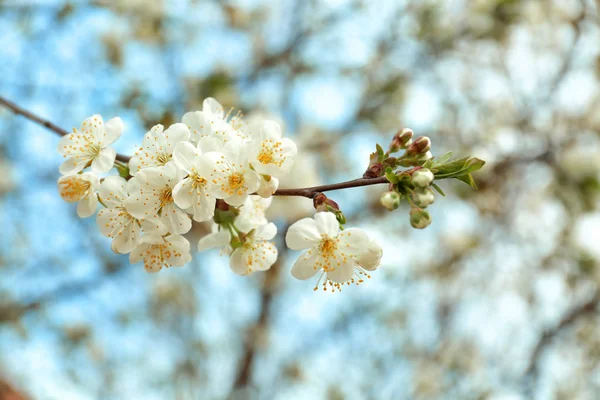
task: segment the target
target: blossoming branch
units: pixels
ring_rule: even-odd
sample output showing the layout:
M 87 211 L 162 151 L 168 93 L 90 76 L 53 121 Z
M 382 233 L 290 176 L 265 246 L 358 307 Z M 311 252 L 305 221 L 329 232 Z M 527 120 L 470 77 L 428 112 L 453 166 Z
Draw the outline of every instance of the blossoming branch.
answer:
M 303 196 L 313 199 L 316 214 L 311 218 L 304 218 L 291 225 L 285 236 L 286 245 L 293 250 L 305 250 L 290 271 L 295 278 L 305 280 L 320 274 L 314 289 L 341 290 L 342 285 L 361 284 L 380 264 L 383 248 L 359 228 L 345 228 L 346 218 L 337 203 L 323 193 L 330 191 L 385 183 L 389 187 L 381 196 L 381 204 L 390 211 L 397 209 L 404 198 L 410 206 L 409 221 L 414 228 L 423 229 L 432 222 L 427 209 L 435 200 L 434 190 L 444 195 L 435 180 L 455 178 L 477 188 L 471 174 L 485 165 L 482 160 L 468 157 L 451 161 L 451 153 L 433 158 L 429 137 L 414 138 L 411 129 L 401 130 L 394 135 L 387 152 L 378 144 L 370 157 L 368 166 L 362 178 L 340 183 L 304 188 L 278 189 L 279 180 L 290 172 L 297 154 L 296 143 L 283 136 L 279 125 L 271 120 L 247 125 L 240 114 L 225 113 L 223 107 L 213 98 L 205 99 L 202 110 L 185 114 L 180 122 L 166 128 L 161 125 L 154 126 L 146 133 L 140 146 L 131 157 L 117 154 L 111 146 L 122 134 L 125 126 L 119 117 L 106 121 L 99 115 L 93 115 L 70 133 L 1 97 L 1 105 L 61 135 L 57 150 L 65 159 L 58 169 L 62 175 L 58 180 L 59 193 L 65 201 L 77 204 L 77 214 L 83 219 L 95 214 L 100 233 L 112 240 L 111 248 L 115 253 L 128 254 L 131 263 L 143 262 L 147 272 L 156 272 L 166 267 L 186 265 L 192 258 L 192 247 L 184 235 L 192 228 L 192 222 L 211 222 L 211 233 L 201 238 L 195 247 L 199 251 L 220 247 L 230 257 L 229 264 L 234 273 L 244 275 L 267 270 L 276 262 L 278 251 L 272 240 L 277 235 L 277 227 L 264 216 L 273 196 Z M 119 173 L 106 176 L 113 168 Z

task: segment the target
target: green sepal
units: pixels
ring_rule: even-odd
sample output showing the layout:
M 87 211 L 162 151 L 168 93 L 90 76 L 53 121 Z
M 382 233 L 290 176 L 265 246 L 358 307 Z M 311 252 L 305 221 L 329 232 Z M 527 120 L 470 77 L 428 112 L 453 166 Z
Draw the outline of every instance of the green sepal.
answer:
M 228 225 L 233 224 L 234 220 L 235 220 L 236 216 L 235 212 L 232 210 L 228 210 L 226 211 L 218 209 L 215 209 L 214 217 L 213 218 L 214 222 L 220 225 Z
M 125 179 L 129 178 L 130 176 L 130 172 L 129 167 L 125 164 L 115 164 L 115 167 L 118 172 L 119 176 Z
M 399 179 L 397 175 L 396 175 L 391 167 L 387 167 L 385 171 L 385 176 L 388 181 L 393 184 L 395 184 L 399 183 Z

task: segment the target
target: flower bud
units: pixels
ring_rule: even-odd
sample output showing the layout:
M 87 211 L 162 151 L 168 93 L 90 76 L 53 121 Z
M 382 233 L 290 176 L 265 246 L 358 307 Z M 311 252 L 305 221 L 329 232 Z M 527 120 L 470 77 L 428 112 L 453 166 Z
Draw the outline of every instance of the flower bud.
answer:
M 390 145 L 390 153 L 396 152 L 407 147 L 411 142 L 413 135 L 413 130 L 406 128 L 397 132 L 394 136 Z
M 431 146 L 431 142 L 429 138 L 425 136 L 421 136 L 416 139 L 407 149 L 407 153 L 412 154 L 424 154 L 428 152 L 430 150 Z
M 319 212 L 328 211 L 332 212 L 336 211 L 340 211 L 339 205 L 334 201 L 330 199 L 323 193 L 318 193 L 313 199 L 313 205 L 316 211 Z
M 364 178 L 373 178 L 381 176 L 383 171 L 383 167 L 381 163 L 377 163 L 372 165 L 367 169 L 363 175 Z
M 420 156 L 418 159 L 420 161 L 426 161 L 432 158 L 433 157 L 431 151 L 427 151 L 427 152 L 421 155 Z
M 410 212 L 410 220 L 411 226 L 417 229 L 423 229 L 431 224 L 431 217 L 427 211 L 419 208 L 412 208 Z
M 423 168 L 416 171 L 412 173 L 412 184 L 416 187 L 426 188 L 433 182 L 434 178 L 434 174 L 427 168 Z
M 435 198 L 434 193 L 430 188 L 417 188 L 414 192 L 412 197 L 414 202 L 418 207 L 425 208 L 434 202 Z
M 400 196 L 397 192 L 393 191 L 383 192 L 380 198 L 381 203 L 384 207 L 390 211 L 392 211 L 398 208 L 400 204 L 401 197 Z

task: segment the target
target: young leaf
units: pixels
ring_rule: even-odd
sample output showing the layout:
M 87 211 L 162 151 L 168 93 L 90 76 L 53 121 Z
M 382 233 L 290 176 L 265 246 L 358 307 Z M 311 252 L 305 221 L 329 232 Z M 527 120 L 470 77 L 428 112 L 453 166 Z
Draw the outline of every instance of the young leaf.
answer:
M 445 197 L 446 196 L 442 189 L 437 185 L 438 184 L 433 183 L 430 185 L 441 195 Z
M 469 172 L 468 174 L 455 177 L 455 179 L 457 179 L 466 183 L 473 188 L 477 190 L 478 188 L 471 174 Z
M 452 155 L 452 152 L 450 151 L 435 159 L 434 165 L 437 166 L 442 165 L 449 161 Z
M 378 144 L 376 144 L 376 148 L 378 156 L 378 161 L 381 162 L 383 161 L 385 154 L 385 153 L 382 147 Z

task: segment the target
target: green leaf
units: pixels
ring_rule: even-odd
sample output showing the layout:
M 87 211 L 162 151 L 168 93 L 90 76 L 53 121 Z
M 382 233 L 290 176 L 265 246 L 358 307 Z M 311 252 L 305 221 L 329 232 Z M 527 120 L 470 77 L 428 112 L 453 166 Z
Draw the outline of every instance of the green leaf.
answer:
M 477 171 L 481 169 L 485 164 L 485 161 L 482 160 L 474 157 L 472 158 L 468 159 L 465 165 L 467 168 L 468 173 L 472 173 Z
M 433 183 L 430 185 L 441 195 L 445 197 L 446 196 L 442 189 L 437 185 L 438 184 Z
M 449 161 L 452 155 L 452 152 L 450 151 L 448 152 L 447 152 L 441 156 L 435 159 L 435 161 L 434 165 L 439 166 L 437 165 L 442 165 Z
M 385 153 L 382 147 L 378 144 L 376 144 L 376 148 L 378 156 L 379 163 L 380 162 L 382 162 L 385 156 Z
M 463 157 L 465 158 L 458 159 L 438 166 L 436 165 L 432 170 L 436 176 L 439 175 L 445 175 L 457 173 L 465 168 L 465 164 L 470 157 Z
M 457 179 L 468 184 L 468 185 L 477 190 L 478 188 L 471 174 L 469 172 L 468 174 L 455 177 L 455 179 Z

